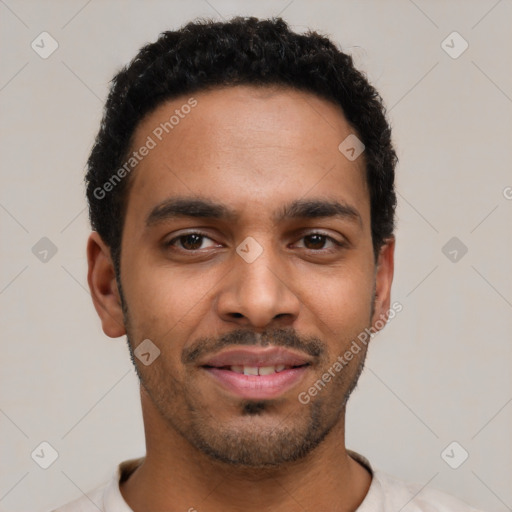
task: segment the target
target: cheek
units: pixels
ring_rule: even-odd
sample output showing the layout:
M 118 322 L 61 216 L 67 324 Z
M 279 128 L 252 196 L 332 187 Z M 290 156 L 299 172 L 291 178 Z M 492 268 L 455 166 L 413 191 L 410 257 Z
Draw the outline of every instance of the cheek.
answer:
M 307 284 L 300 296 L 305 298 L 305 303 L 318 318 L 332 329 L 336 333 L 364 326 L 369 325 L 373 293 L 373 273 L 362 269 L 348 266 L 322 275 L 317 274 Z
M 179 343 L 180 339 L 187 337 L 188 331 L 187 325 L 191 326 L 197 323 L 196 318 L 204 316 L 209 300 L 208 291 L 214 287 L 216 273 L 206 271 L 184 272 L 162 265 L 145 265 L 139 264 L 131 267 L 146 270 L 129 272 L 128 264 L 123 287 L 129 309 L 131 330 L 141 339 L 153 337 L 157 340 L 161 338 L 163 343 L 173 338 L 174 344 Z

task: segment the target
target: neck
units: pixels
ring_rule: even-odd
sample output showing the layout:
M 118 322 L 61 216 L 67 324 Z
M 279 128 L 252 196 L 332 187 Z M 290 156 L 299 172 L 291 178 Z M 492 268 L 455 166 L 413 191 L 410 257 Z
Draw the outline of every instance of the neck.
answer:
M 142 512 L 148 510 L 175 510 L 221 512 L 229 511 L 260 512 L 267 509 L 276 512 L 290 512 L 298 509 L 313 510 L 329 510 L 335 512 L 355 511 L 366 495 L 371 482 L 371 475 L 367 470 L 348 455 L 344 443 L 344 417 L 326 437 L 321 444 L 303 459 L 274 468 L 248 468 L 219 462 L 200 452 L 164 421 L 145 392 L 141 387 L 142 407 L 145 427 L 147 454 L 143 462 L 120 487 L 123 497 L 134 512 Z

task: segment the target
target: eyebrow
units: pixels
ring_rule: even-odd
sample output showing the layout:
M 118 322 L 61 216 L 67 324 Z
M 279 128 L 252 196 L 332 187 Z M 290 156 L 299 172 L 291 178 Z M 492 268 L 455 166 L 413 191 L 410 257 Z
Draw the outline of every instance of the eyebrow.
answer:
M 154 207 L 147 217 L 146 226 L 151 227 L 165 221 L 180 218 L 190 218 L 213 219 L 235 222 L 239 218 L 239 214 L 231 208 L 225 205 L 206 198 L 188 197 L 175 197 L 164 200 Z M 334 218 L 356 222 L 362 227 L 362 218 L 357 209 L 350 205 L 335 200 L 317 199 L 299 199 L 286 204 L 274 213 L 273 220 L 277 223 L 292 219 Z

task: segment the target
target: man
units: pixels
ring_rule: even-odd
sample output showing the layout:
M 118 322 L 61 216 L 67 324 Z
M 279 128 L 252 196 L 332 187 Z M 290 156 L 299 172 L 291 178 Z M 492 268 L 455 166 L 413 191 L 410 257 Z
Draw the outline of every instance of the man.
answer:
M 369 339 L 398 308 L 389 301 L 393 272 L 396 157 L 380 96 L 346 56 L 324 37 L 312 32 L 302 35 L 291 32 L 284 21 L 236 18 L 227 23 L 197 22 L 161 35 L 156 43 L 147 45 L 114 79 L 99 134 L 88 162 L 87 189 L 93 232 L 88 240 L 89 287 L 105 333 L 112 338 L 127 335 L 132 360 L 139 376 L 147 452 L 144 458 L 122 462 L 111 481 L 58 511 L 66 511 L 249 511 L 462 511 L 475 510 L 445 494 L 400 481 L 372 468 L 364 457 L 346 449 L 344 441 L 346 403 L 363 368 Z

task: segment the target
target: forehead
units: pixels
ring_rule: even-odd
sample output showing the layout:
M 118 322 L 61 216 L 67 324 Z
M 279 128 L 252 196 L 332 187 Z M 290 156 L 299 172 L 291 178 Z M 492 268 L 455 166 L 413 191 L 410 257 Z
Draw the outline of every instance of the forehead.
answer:
M 151 146 L 130 177 L 131 183 L 128 199 L 126 224 L 134 214 L 138 220 L 148 216 L 155 207 L 170 198 L 189 196 L 215 198 L 219 202 L 230 206 L 230 211 L 239 212 L 237 219 L 243 219 L 243 212 L 262 218 L 262 212 L 268 211 L 274 222 L 280 205 L 286 205 L 295 200 L 324 196 L 347 206 L 356 206 L 363 221 L 369 214 L 369 196 L 366 185 L 364 155 L 351 162 L 337 149 L 341 142 L 354 133 L 339 107 L 312 94 L 285 88 L 269 87 L 237 86 L 204 91 L 165 102 L 141 122 L 135 133 L 132 150 Z

